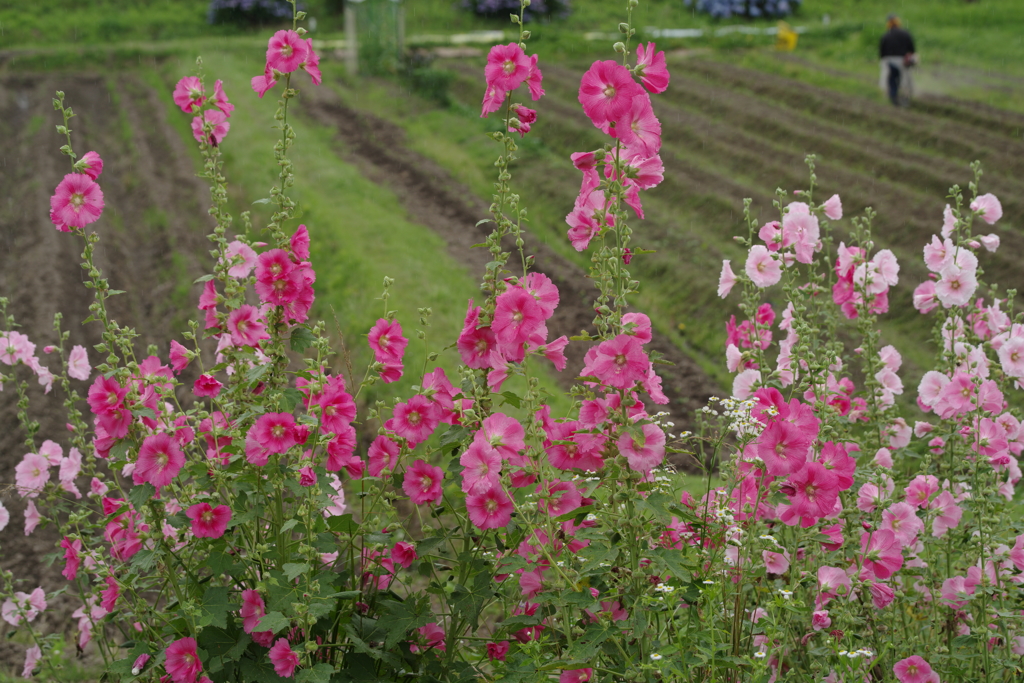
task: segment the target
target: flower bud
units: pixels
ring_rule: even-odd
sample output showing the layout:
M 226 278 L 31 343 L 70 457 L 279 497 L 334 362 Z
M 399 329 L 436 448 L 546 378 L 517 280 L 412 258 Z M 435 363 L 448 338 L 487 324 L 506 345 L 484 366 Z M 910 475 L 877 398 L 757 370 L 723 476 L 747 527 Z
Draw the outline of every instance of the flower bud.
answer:
M 613 50 L 618 53 L 626 53 L 626 45 L 620 41 L 613 44 Z

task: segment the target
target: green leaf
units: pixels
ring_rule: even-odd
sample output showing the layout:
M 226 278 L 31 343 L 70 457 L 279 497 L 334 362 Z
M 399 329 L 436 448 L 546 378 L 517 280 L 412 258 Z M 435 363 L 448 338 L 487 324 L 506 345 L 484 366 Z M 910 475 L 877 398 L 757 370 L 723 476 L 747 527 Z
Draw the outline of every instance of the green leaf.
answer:
M 311 669 L 304 669 L 296 673 L 295 677 L 296 683 L 329 683 L 334 672 L 334 668 L 328 664 L 320 663 L 315 666 Z
M 570 659 L 584 662 L 592 660 L 597 656 L 600 646 L 606 639 L 618 631 L 620 627 L 605 623 L 607 624 L 591 624 L 583 635 L 572 646 L 566 656 Z
M 294 518 L 284 523 L 281 528 L 281 533 L 289 531 L 297 525 L 299 524 L 299 520 Z
M 285 563 L 282 567 L 289 581 L 293 581 L 296 577 L 309 571 L 309 563 Z
M 132 415 L 137 418 L 143 417 L 151 419 L 156 420 L 157 416 L 154 410 L 148 407 L 142 407 L 140 408 L 136 408 L 131 411 Z
M 344 629 L 349 638 L 351 644 L 354 651 L 385 662 L 396 668 L 403 668 L 402 660 L 393 654 L 375 649 L 369 646 L 358 634 L 356 630 L 351 623 L 344 625 Z
M 445 536 L 435 536 L 421 540 L 416 546 L 416 552 L 418 557 L 422 557 L 430 553 L 445 542 L 446 538 Z
M 212 552 L 209 556 L 206 563 L 214 575 L 228 574 L 232 576 L 235 572 L 235 565 L 232 557 L 222 552 Z
M 505 391 L 500 394 L 503 399 L 502 405 L 511 405 L 519 410 L 521 406 L 522 399 L 516 394 L 510 391 Z
M 594 507 L 593 505 L 587 505 L 575 509 L 557 517 L 552 522 L 559 523 L 582 516 L 584 517 L 588 514 L 593 511 Z
M 293 330 L 289 340 L 290 348 L 294 351 L 300 353 L 311 346 L 315 343 L 315 338 L 311 332 L 304 327 L 298 327 Z
M 287 683 L 289 679 L 285 679 L 277 675 L 269 659 L 262 656 L 259 660 L 243 659 L 240 663 L 243 680 L 247 683 Z
M 116 443 L 111 449 L 108 456 L 111 461 L 116 461 L 126 459 L 130 448 L 130 443 L 126 438 Z
M 290 620 L 280 612 L 275 611 L 267 614 L 262 617 L 254 629 L 255 632 L 271 631 L 275 633 L 290 626 Z
M 194 280 L 193 284 L 203 283 L 211 280 L 214 278 L 214 274 L 207 274 Z
M 469 433 L 467 429 L 463 427 L 453 427 L 446 430 L 440 437 L 439 442 L 441 450 L 446 453 L 454 451 L 456 447 L 466 439 Z
M 292 412 L 302 403 L 303 397 L 301 393 L 293 387 L 288 387 L 283 390 L 278 404 L 280 412 Z
M 686 562 L 685 557 L 682 551 L 672 548 L 657 548 L 650 553 L 655 562 L 662 567 L 667 569 L 675 577 L 681 580 L 690 575 L 695 567 L 690 563 Z
M 226 654 L 234 647 L 241 638 L 248 642 L 252 640 L 247 634 L 241 633 L 232 634 L 222 627 L 212 627 L 208 626 L 202 630 L 198 637 L 198 645 L 207 652 L 208 657 L 219 657 Z
M 353 522 L 351 512 L 343 515 L 328 518 L 327 523 L 328 528 L 333 532 L 337 533 L 350 534 L 354 533 L 358 531 L 358 526 Z
M 202 608 L 204 616 L 208 616 L 212 625 L 223 629 L 227 627 L 227 616 L 229 612 L 233 612 L 237 610 L 237 606 L 229 601 L 229 589 L 226 587 L 211 587 L 205 593 L 202 602 Z
M 252 202 L 253 205 L 257 205 L 270 204 L 272 200 L 270 199 L 272 198 L 262 198 Z
M 391 600 L 382 600 L 380 604 L 387 614 L 386 622 L 388 630 L 384 645 L 385 650 L 392 650 L 400 640 L 406 639 L 408 633 L 414 629 L 426 625 L 430 616 L 429 610 L 415 610 L 410 607 L 410 601 L 402 602 Z M 411 603 L 412 607 L 416 607 L 416 603 Z
M 155 493 L 155 487 L 149 483 L 143 483 L 132 488 L 128 496 L 129 500 L 136 510 L 142 509 L 147 501 L 152 499 Z
M 145 573 L 152 569 L 156 562 L 158 557 L 156 552 L 151 550 L 141 550 L 132 557 L 131 566 L 138 568 L 141 573 Z
M 250 368 L 246 375 L 246 380 L 249 382 L 259 381 L 269 370 L 271 366 L 269 363 L 257 363 L 251 368 Z

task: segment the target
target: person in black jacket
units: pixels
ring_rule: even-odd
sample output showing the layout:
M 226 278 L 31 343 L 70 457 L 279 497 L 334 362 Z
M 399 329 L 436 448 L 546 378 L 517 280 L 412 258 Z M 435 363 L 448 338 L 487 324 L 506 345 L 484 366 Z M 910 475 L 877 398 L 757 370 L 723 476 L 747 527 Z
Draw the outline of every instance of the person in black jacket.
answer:
M 890 14 L 887 19 L 887 31 L 881 39 L 879 52 L 881 61 L 881 84 L 883 89 L 887 90 L 890 100 L 894 106 L 899 106 L 901 102 L 900 93 L 901 89 L 905 91 L 908 97 L 911 90 L 909 67 L 917 63 L 916 50 L 912 36 L 908 31 L 902 28 L 900 20 L 896 15 Z

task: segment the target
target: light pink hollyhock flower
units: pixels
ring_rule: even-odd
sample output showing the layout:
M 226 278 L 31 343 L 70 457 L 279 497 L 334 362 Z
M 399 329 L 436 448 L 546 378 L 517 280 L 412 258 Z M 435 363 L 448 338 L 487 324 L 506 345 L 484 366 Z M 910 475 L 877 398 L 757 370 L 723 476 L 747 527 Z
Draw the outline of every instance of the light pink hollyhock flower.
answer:
M 559 678 L 559 683 L 585 683 L 591 680 L 593 673 L 593 668 L 582 668 L 584 669 L 567 670 L 563 670 Z
M 506 527 L 511 520 L 511 514 L 514 509 L 514 505 L 509 497 L 499 485 L 478 493 L 467 495 L 466 500 L 466 506 L 471 522 L 482 530 Z
M 194 117 L 191 124 L 193 135 L 197 142 L 209 144 L 213 146 L 218 146 L 230 130 L 230 125 L 227 121 L 227 117 L 222 111 L 214 110 L 205 110 L 201 116 Z M 204 129 L 209 126 L 209 133 Z
M 400 448 L 395 442 L 383 435 L 378 435 L 368 450 L 368 474 L 372 477 L 379 477 L 385 470 L 389 472 L 393 471 L 397 463 Z
M 882 515 L 882 522 L 879 527 L 880 529 L 892 531 L 902 546 L 907 547 L 913 545 L 918 535 L 924 528 L 924 523 L 916 514 L 915 507 L 905 502 L 900 502 L 894 504 L 884 511 Z
M 402 334 L 401 324 L 396 320 L 389 321 L 383 318 L 378 320 L 368 334 L 368 342 L 375 355 L 376 361 L 382 363 L 390 361 L 401 361 L 409 341 Z
M 226 504 L 213 507 L 208 502 L 202 502 L 189 507 L 186 512 L 186 516 L 192 521 L 191 529 L 195 537 L 216 539 L 224 535 L 232 514 L 230 509 Z
M 264 647 L 269 647 L 273 641 L 273 631 L 254 632 L 262 617 L 266 615 L 265 604 L 258 591 L 250 589 L 242 591 L 242 604 L 239 614 L 243 620 L 243 632 L 252 635 L 253 640 Z
M 629 389 L 638 381 L 642 382 L 646 377 L 651 364 L 649 359 L 638 339 L 626 334 L 620 334 L 613 339 L 603 342 L 597 346 L 593 359 L 585 370 L 585 374 L 591 374 L 607 386 L 619 389 Z
M 790 566 L 790 558 L 788 552 L 779 553 L 771 551 L 765 550 L 762 553 L 762 558 L 764 562 L 766 570 L 769 573 L 780 575 L 786 573 Z
M 194 382 L 193 393 L 196 397 L 214 397 L 218 396 L 223 385 L 215 378 L 211 375 L 205 374 Z
M 195 113 L 202 105 L 205 100 L 205 95 L 204 90 L 199 78 L 193 76 L 183 78 L 178 81 L 172 96 L 175 103 L 186 113 Z
M 950 264 L 943 269 L 940 274 L 940 279 L 935 285 L 936 296 L 946 309 L 955 306 L 964 306 L 968 304 L 976 291 L 978 284 L 975 271 L 963 268 L 955 264 Z
M 585 113 L 597 127 L 608 133 L 611 123 L 617 121 L 631 108 L 633 98 L 642 91 L 627 68 L 611 60 L 595 61 L 582 78 L 578 96 Z
M 937 538 L 944 536 L 950 528 L 955 528 L 959 525 L 963 511 L 956 503 L 953 496 L 948 490 L 944 490 L 931 502 L 931 508 L 937 511 L 937 516 L 933 519 L 932 526 L 932 535 Z
M 915 655 L 899 661 L 892 667 L 897 679 L 901 683 L 931 683 L 935 680 L 932 669 L 928 663 L 918 655 Z
M 933 407 L 941 394 L 943 389 L 950 381 L 949 377 L 939 372 L 933 370 L 926 372 L 918 386 L 918 399 L 920 403 L 929 408 Z
M 1002 217 L 1002 208 L 998 198 L 994 195 L 989 193 L 978 197 L 970 204 L 971 210 L 979 213 L 980 217 L 991 226 Z
M 637 45 L 637 60 L 634 72 L 640 79 L 644 87 L 652 93 L 657 94 L 663 93 L 667 88 L 670 80 L 670 76 L 667 66 L 664 51 L 656 51 L 656 44 L 651 42 L 645 47 L 642 43 Z
M 261 340 L 270 338 L 262 321 L 259 309 L 254 306 L 246 304 L 230 312 L 227 323 L 232 343 L 237 346 L 257 347 Z
M 40 648 L 38 645 L 34 645 L 26 650 L 26 654 L 22 674 L 21 674 L 23 678 L 29 678 L 33 677 L 33 673 L 38 663 L 42 658 L 42 653 Z
M 75 165 L 75 169 L 90 177 L 92 180 L 96 180 L 102 173 L 104 165 L 102 159 L 98 153 L 94 151 L 88 151 Z
M 826 216 L 831 220 L 839 220 L 843 217 L 843 212 L 841 200 L 838 194 L 834 194 L 824 203 L 823 208 Z
M 250 246 L 241 241 L 235 240 L 227 245 L 224 256 L 221 262 L 225 264 L 231 264 L 227 271 L 229 276 L 237 278 L 243 278 L 248 277 L 257 262 L 257 255 L 254 249 Z
M 871 262 L 875 265 L 876 271 L 884 284 L 890 287 L 894 286 L 898 284 L 898 275 L 900 267 L 896 258 L 892 251 L 887 249 L 882 249 L 873 256 Z
M 900 544 L 893 531 L 883 530 L 878 530 L 871 533 L 861 533 L 862 564 L 876 579 L 887 579 L 903 566 L 904 560 Z
M 1024 533 L 1016 537 L 1014 546 L 1009 551 L 1009 556 L 1010 560 L 1017 569 L 1024 572 Z
M 463 467 L 462 478 L 462 490 L 467 493 L 473 493 L 480 492 L 500 484 L 500 474 L 502 467 L 502 457 L 498 450 L 491 447 L 481 439 L 474 439 L 473 444 L 460 456 L 460 463 Z
M 104 197 L 99 185 L 85 174 L 73 173 L 65 175 L 50 200 L 51 208 L 50 219 L 58 229 L 72 227 L 83 227 L 96 221 L 100 216 L 104 207 Z
M 850 578 L 843 569 L 827 566 L 820 566 L 817 573 L 819 591 L 825 604 L 833 598 L 837 596 L 844 596 L 849 595 L 852 591 L 852 582 Z
M 738 374 L 734 379 L 732 390 L 732 396 L 741 400 L 745 400 L 753 394 L 754 390 L 761 382 L 761 374 L 759 370 L 751 369 L 746 369 Z
M 817 217 L 810 213 L 808 206 L 802 202 L 792 202 L 787 207 L 787 211 L 782 220 L 783 241 L 784 245 L 792 244 L 795 249 L 795 256 L 797 261 L 808 264 L 813 260 L 813 254 L 817 247 L 820 236 L 820 227 Z
M 49 470 L 50 464 L 46 457 L 40 454 L 27 453 L 15 469 L 16 476 L 15 480 L 17 491 L 22 497 L 35 498 L 42 491 L 50 476 Z
M 637 435 L 630 431 L 624 431 L 618 439 L 617 444 L 620 453 L 626 458 L 630 469 L 640 472 L 647 472 L 664 462 L 666 437 L 661 428 L 654 424 L 644 424 L 641 429 L 642 435 Z
M 928 280 L 919 285 L 914 291 L 913 296 L 913 302 L 914 308 L 922 314 L 927 314 L 935 310 L 939 304 L 935 288 L 935 282 Z
M 998 350 L 998 355 L 1002 369 L 1007 376 L 1018 378 L 1024 378 L 1024 336 L 1012 336 L 1001 345 Z
M 718 287 L 718 296 L 723 299 L 727 297 L 738 280 L 731 268 L 731 264 L 730 260 L 723 260 L 723 264 Z
M 143 482 L 147 482 L 158 488 L 168 485 L 177 476 L 185 461 L 184 455 L 173 437 L 165 433 L 161 433 L 147 437 L 140 448 L 133 477 Z
M 953 230 L 955 229 L 956 219 L 950 206 L 947 204 L 944 209 L 943 214 L 943 224 L 941 232 L 943 238 L 949 238 L 952 234 Z
M 812 629 L 815 631 L 820 631 L 829 628 L 832 623 L 827 610 L 817 610 L 812 613 Z
M 332 474 L 328 474 L 327 479 L 328 483 L 335 493 L 327 496 L 332 505 L 325 508 L 323 512 L 323 517 L 328 518 L 345 514 L 347 507 L 345 500 L 345 493 L 342 481 L 337 475 Z
M 764 288 L 777 284 L 781 279 L 781 264 L 774 258 L 766 247 L 762 245 L 754 245 L 750 250 L 745 265 L 745 272 L 751 280 L 757 287 Z
M 739 371 L 742 363 L 742 353 L 735 344 L 729 344 L 726 349 L 726 354 L 727 368 L 729 372 L 735 372 Z
M 872 583 L 869 588 L 874 606 L 878 609 L 883 609 L 894 601 L 895 595 L 893 590 L 889 585 L 882 583 Z
M 199 675 L 202 671 L 202 665 L 197 652 L 197 645 L 196 640 L 190 637 L 177 640 L 167 647 L 165 651 L 166 658 L 164 666 L 174 683 L 196 683 Z
M 429 464 L 421 459 L 417 459 L 412 466 L 407 469 L 403 483 L 403 490 L 414 504 L 418 505 L 425 504 L 436 504 L 440 502 L 442 495 L 443 472 L 440 468 Z
M 485 68 L 485 78 L 488 88 L 492 87 L 506 92 L 512 91 L 528 79 L 534 65 L 531 59 L 527 57 L 520 46 L 516 43 L 510 43 L 506 45 L 495 45 L 490 50 Z
M 944 419 L 973 410 L 976 402 L 976 386 L 972 377 L 966 373 L 956 372 L 949 382 L 943 385 L 932 406 L 937 415 Z
M 987 251 L 992 252 L 997 251 L 1001 243 L 999 235 L 995 234 L 991 234 L 979 237 L 980 243 Z
M 91 372 L 91 367 L 89 363 L 86 349 L 80 345 L 75 345 L 72 350 L 69 356 L 68 367 L 68 375 L 72 378 L 84 381 L 88 379 Z
M 24 525 L 24 532 L 25 536 L 30 536 L 41 521 L 41 517 L 33 501 L 30 499 L 27 503 L 24 515 L 25 520 Z
M 268 69 L 272 69 L 282 73 L 291 73 L 298 69 L 302 63 L 306 61 L 308 45 L 294 30 L 282 30 L 276 32 L 269 40 L 266 55 L 266 64 Z

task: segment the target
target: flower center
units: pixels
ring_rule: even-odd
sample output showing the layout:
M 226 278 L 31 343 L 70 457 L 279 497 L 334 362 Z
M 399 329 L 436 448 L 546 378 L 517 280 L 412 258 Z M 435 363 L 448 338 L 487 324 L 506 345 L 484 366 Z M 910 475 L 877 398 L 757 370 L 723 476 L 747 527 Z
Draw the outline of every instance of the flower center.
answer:
M 70 196 L 69 202 L 76 211 L 80 209 L 85 203 L 85 198 L 83 193 L 75 193 Z
M 416 412 L 412 412 L 407 415 L 407 420 L 409 424 L 415 426 L 419 424 L 422 419 L 420 413 Z
M 489 499 L 485 504 L 485 509 L 487 513 L 491 514 L 495 512 L 498 508 L 498 502 L 493 499 Z
M 615 356 L 614 362 L 617 366 L 621 367 L 626 365 L 628 361 L 625 355 L 621 353 Z
M 424 492 L 428 491 L 432 487 L 433 483 L 432 478 L 428 475 L 423 475 L 421 481 L 421 487 Z
M 503 62 L 502 67 L 506 75 L 512 75 L 516 69 L 516 65 L 514 61 L 510 59 L 508 59 Z
M 616 90 L 614 86 L 610 84 L 607 84 L 602 91 L 604 96 L 608 98 L 614 98 L 616 94 Z
M 288 45 L 281 46 L 280 53 L 285 58 L 292 56 L 293 50 L 292 46 Z
M 166 453 L 159 453 L 156 458 L 158 465 L 161 469 L 167 466 L 169 459 L 169 455 Z
M 515 311 L 512 316 L 513 321 L 516 323 L 521 323 L 524 317 L 522 311 Z
M 283 437 L 285 433 L 285 429 L 283 425 L 276 425 L 271 429 L 271 433 L 274 438 L 279 438 Z

